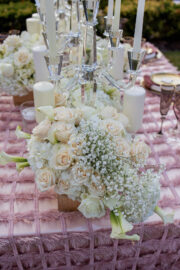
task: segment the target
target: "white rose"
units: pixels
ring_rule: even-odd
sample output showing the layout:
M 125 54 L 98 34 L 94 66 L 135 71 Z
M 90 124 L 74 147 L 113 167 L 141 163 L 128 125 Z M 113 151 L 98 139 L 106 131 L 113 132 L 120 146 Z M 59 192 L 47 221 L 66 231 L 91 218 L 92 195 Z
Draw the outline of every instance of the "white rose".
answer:
M 35 179 L 37 186 L 40 191 L 44 191 L 49 189 L 51 186 L 55 185 L 55 175 L 52 169 L 48 168 L 43 168 L 36 171 Z
M 56 121 L 69 122 L 75 122 L 75 110 L 74 110 L 70 108 L 62 107 L 58 107 L 54 109 L 54 118 Z
M 2 63 L 1 67 L 1 71 L 2 75 L 9 78 L 13 76 L 14 74 L 14 66 L 13 68 L 12 64 L 6 63 Z
M 80 196 L 81 186 L 79 185 L 73 185 L 73 183 L 69 181 L 72 179 L 72 172 L 69 168 L 68 170 L 62 171 L 60 176 L 55 187 L 55 192 L 57 192 L 59 194 L 64 194 L 68 195 L 68 197 L 74 200 L 77 200 Z
M 72 136 L 70 139 L 69 143 L 68 143 L 72 150 L 73 154 L 77 156 L 82 155 L 82 145 L 84 141 L 83 142 L 81 138 L 80 140 L 77 136 Z
M 83 115 L 83 113 L 81 109 L 77 108 L 75 110 L 75 125 L 79 125 L 82 119 Z
M 28 50 L 26 48 L 22 48 L 18 50 L 14 55 L 14 64 L 18 67 L 22 67 L 28 64 L 32 61 L 32 54 L 30 54 Z
M 49 119 L 46 119 L 44 120 L 34 128 L 32 132 L 33 134 L 34 135 L 40 138 L 40 139 L 44 139 L 47 138 L 49 130 L 51 126 L 51 123 Z
M 96 112 L 95 108 L 88 106 L 82 106 L 78 109 L 80 109 L 82 113 L 82 118 L 86 120 L 89 120 L 92 116 L 96 114 Z
M 70 147 L 66 145 L 56 144 L 52 149 L 52 156 L 49 161 L 49 164 L 51 168 L 59 170 L 65 170 L 70 167 L 70 166 L 72 162 L 72 153 Z
M 118 155 L 123 156 L 130 156 L 130 147 L 129 142 L 124 139 L 121 138 L 117 138 L 116 143 L 116 150 Z
M 145 143 L 141 141 L 136 141 L 132 143 L 130 152 L 132 160 L 135 162 L 139 162 L 140 161 L 145 162 L 147 159 L 151 151 L 150 147 Z
M 54 122 L 48 134 L 48 138 L 51 143 L 56 143 L 54 142 L 59 141 L 63 143 L 67 143 L 69 140 L 71 136 L 74 132 L 75 130 L 74 125 L 70 124 L 72 123 L 58 122 Z
M 8 51 L 12 51 L 17 48 L 21 45 L 21 40 L 19 36 L 15 35 L 10 35 L 5 39 L 4 43 L 7 47 Z
M 118 113 L 118 117 L 117 120 L 121 122 L 125 128 L 127 128 L 129 124 L 129 120 L 128 117 L 121 113 Z
M 67 170 L 62 172 L 60 178 L 59 176 L 58 183 L 56 185 L 55 191 L 59 194 L 68 194 L 68 192 L 70 188 L 70 183 L 69 181 L 71 177 L 71 172 Z
M 106 190 L 105 185 L 103 184 L 100 176 L 99 173 L 95 172 L 92 175 L 91 179 L 91 183 L 88 185 L 88 189 L 90 193 L 94 195 L 100 197 L 98 196 L 103 196 Z
M 108 119 L 106 120 L 102 120 L 101 122 L 101 126 L 106 130 L 113 136 L 123 136 L 125 135 L 125 131 L 123 125 L 118 121 Z
M 0 44 L 0 58 L 4 58 L 4 56 L 7 52 L 8 50 L 6 45 L 4 44 Z
M 97 197 L 95 196 L 90 195 L 81 201 L 81 203 L 78 208 L 81 213 L 87 218 L 99 218 L 105 215 L 105 211 L 103 202 Z
M 116 120 L 118 119 L 118 115 L 117 111 L 114 107 L 108 106 L 106 107 L 105 107 L 100 111 L 100 115 L 102 118 L 103 119 L 112 119 Z
M 69 95 L 66 91 L 66 94 L 65 92 L 63 93 L 55 93 L 55 105 L 56 107 L 61 106 L 66 106 L 67 104 L 67 102 Z
M 72 171 L 73 183 L 79 185 L 87 184 L 87 183 L 89 180 L 91 176 L 92 172 L 93 171 L 89 168 L 84 167 L 86 168 L 81 167 L 83 166 L 76 165 L 74 167 L 73 165 Z

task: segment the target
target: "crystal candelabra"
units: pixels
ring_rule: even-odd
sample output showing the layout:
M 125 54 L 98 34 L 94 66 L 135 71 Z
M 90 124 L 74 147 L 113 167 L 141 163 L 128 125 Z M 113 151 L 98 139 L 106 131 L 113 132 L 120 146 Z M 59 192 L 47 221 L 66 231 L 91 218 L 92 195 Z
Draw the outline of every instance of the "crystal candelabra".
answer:
M 92 88 L 90 97 L 96 92 L 97 86 L 97 82 L 105 80 L 111 85 L 115 87 L 120 91 L 125 91 L 135 84 L 145 53 L 143 49 L 136 53 L 134 49 L 127 51 L 126 52 L 122 43 L 121 43 L 123 31 L 122 30 L 114 29 L 113 24 L 114 17 L 110 18 L 105 17 L 105 25 L 106 27 L 105 34 L 109 50 L 109 64 L 101 63 L 100 66 L 97 62 L 97 51 L 96 34 L 97 16 L 99 8 L 99 0 L 72 0 L 67 2 L 66 0 L 57 0 L 53 2 L 46 0 L 40 2 L 36 0 L 36 5 L 42 24 L 42 33 L 47 50 L 46 62 L 47 64 L 51 80 L 55 82 L 56 86 L 59 87 L 62 76 L 61 73 L 68 77 L 68 73 L 74 70 L 73 77 L 69 82 L 66 89 L 69 90 L 76 85 L 80 85 L 82 96 L 82 100 L 87 100 L 85 88 Z M 47 11 L 42 4 L 49 1 L 52 3 L 55 17 L 55 41 L 57 50 L 52 61 L 50 50 L 52 43 L 48 36 L 47 25 Z M 128 71 L 124 73 L 124 55 L 127 54 L 129 66 Z
M 96 34 L 97 16 L 99 8 L 99 0 L 89 1 L 85 1 L 83 0 L 83 5 L 85 17 L 85 21 L 84 23 L 85 29 L 83 43 L 83 52 L 81 68 L 79 79 L 79 81 L 81 88 L 81 93 L 82 101 L 86 103 L 91 104 L 93 101 L 97 86 L 96 80 L 97 60 L 97 55 Z
M 105 36 L 109 38 L 110 64 L 108 68 L 109 69 L 103 69 L 102 74 L 109 82 L 111 84 L 121 91 L 125 91 L 127 89 L 131 88 L 135 84 L 139 71 L 140 68 L 145 55 L 145 50 L 141 49 L 142 50 L 138 53 L 134 53 L 133 49 L 128 50 L 128 52 L 124 52 L 123 44 L 121 44 L 121 42 L 123 35 L 123 30 L 113 31 L 111 25 L 111 21 L 107 21 L 107 18 L 105 17 L 106 24 Z M 128 53 L 128 62 L 129 68 L 127 72 L 123 72 L 123 67 L 124 63 L 123 61 L 124 57 L 124 53 Z M 111 74 L 113 69 L 118 72 L 122 71 L 122 77 L 121 74 Z

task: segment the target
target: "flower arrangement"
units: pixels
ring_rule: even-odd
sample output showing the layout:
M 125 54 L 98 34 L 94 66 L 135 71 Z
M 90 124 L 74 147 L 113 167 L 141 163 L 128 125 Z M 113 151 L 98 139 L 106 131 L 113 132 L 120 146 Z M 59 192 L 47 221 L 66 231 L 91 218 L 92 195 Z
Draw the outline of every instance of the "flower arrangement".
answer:
M 27 95 L 31 90 L 32 92 L 32 87 L 35 81 L 34 76 L 35 71 L 34 68 L 32 52 L 31 51 L 33 46 L 37 45 L 42 43 L 41 37 L 37 34 L 31 35 L 24 31 L 20 36 L 16 35 L 11 35 L 6 38 L 4 42 L 0 46 L 0 91 L 5 92 L 8 94 L 16 96 L 22 96 Z
M 98 109 L 83 105 L 78 108 L 74 108 L 62 106 L 54 108 L 49 106 L 38 108 L 48 117 L 32 130 L 32 135 L 22 132 L 20 127 L 17 127 L 16 134 L 18 137 L 27 139 L 28 151 L 28 158 L 14 157 L 3 152 L 0 155 L 0 163 L 5 164 L 12 161 L 16 162 L 17 170 L 22 170 L 25 166 L 30 166 L 35 174 L 35 179 L 37 186 L 41 192 L 53 187 L 56 193 L 66 195 L 71 199 L 79 202 L 78 210 L 87 218 L 101 218 L 106 212 L 109 208 L 112 227 L 111 238 L 123 239 L 139 240 L 139 236 L 135 234 L 131 235 L 125 234 L 133 229 L 132 223 L 142 222 L 154 212 L 158 213 L 163 219 L 165 223 L 172 222 L 172 216 L 166 216 L 163 212 L 157 205 L 160 195 L 160 186 L 159 181 L 161 170 L 157 172 L 150 168 L 146 169 L 146 163 L 151 149 L 143 142 L 136 139 L 132 141 L 125 128 L 128 124 L 128 119 L 122 114 L 118 113 L 116 109 L 110 106 L 105 106 Z

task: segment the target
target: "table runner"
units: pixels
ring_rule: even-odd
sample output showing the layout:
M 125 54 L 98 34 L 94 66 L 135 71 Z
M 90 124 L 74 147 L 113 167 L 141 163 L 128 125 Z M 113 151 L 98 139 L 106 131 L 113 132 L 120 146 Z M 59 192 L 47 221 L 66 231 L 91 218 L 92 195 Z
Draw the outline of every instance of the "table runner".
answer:
M 159 97 L 147 92 L 143 122 L 143 128 L 139 132 L 139 136 L 150 145 L 152 151 L 148 163 L 156 165 L 160 163 L 166 164 L 166 170 L 161 179 L 161 196 L 159 204 L 166 212 L 175 211 L 175 223 L 164 226 L 158 216 L 154 214 L 144 223 L 135 226 L 132 233 L 138 233 L 141 237 L 141 241 L 132 243 L 126 240 L 114 240 L 110 239 L 111 228 L 108 215 L 100 219 L 87 220 L 78 212 L 66 213 L 58 212 L 56 195 L 52 190 L 47 192 L 39 193 L 35 185 L 32 171 L 28 168 L 19 174 L 16 172 L 14 164 L 9 164 L 4 167 L 0 165 L 0 269 L 26 269 L 69 270 L 74 269 L 117 270 L 156 270 L 180 270 L 180 159 L 180 144 L 168 145 L 166 136 L 159 139 L 154 139 L 153 133 L 157 132 L 160 124 L 159 103 Z M 1 95 L 0 100 L 0 149 L 15 155 L 26 154 L 26 145 L 24 140 L 16 139 L 14 132 L 17 125 L 22 125 L 22 121 L 18 107 L 14 107 L 11 97 Z M 141 76 L 148 75 L 152 72 L 177 72 L 176 68 L 171 65 L 163 55 L 161 59 L 142 68 Z M 172 109 L 164 125 L 164 130 L 174 127 L 176 123 Z

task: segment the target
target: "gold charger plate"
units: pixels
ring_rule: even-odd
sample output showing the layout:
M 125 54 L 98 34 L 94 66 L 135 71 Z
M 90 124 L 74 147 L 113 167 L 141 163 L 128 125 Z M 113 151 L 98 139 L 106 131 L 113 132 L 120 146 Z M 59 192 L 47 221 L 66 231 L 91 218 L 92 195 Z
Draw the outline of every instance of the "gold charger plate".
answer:
M 162 84 L 166 85 L 179 86 L 180 84 L 180 75 L 171 73 L 156 73 L 151 75 L 151 79 L 153 83 L 160 86 Z

